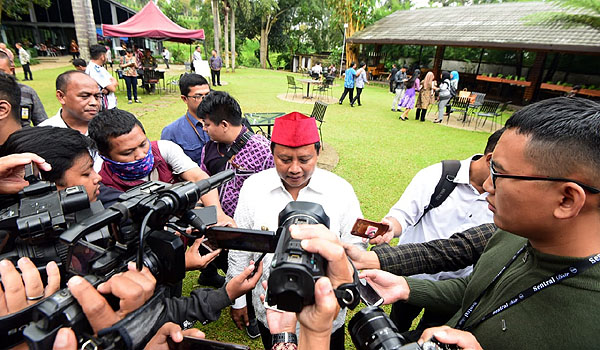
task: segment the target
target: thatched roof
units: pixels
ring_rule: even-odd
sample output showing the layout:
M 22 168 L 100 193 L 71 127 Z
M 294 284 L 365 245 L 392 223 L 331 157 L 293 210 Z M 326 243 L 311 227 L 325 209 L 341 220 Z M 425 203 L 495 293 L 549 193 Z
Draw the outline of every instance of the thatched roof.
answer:
M 577 52 L 586 53 L 600 53 L 600 30 L 580 26 L 568 28 L 562 25 L 528 25 L 524 17 L 533 14 L 543 12 L 563 12 L 567 10 L 545 2 L 510 2 L 506 3 L 455 7 L 427 8 L 408 11 L 398 11 L 382 19 L 347 39 L 348 42 L 358 44 L 398 44 L 439 45 L 473 47 Z M 574 9 L 567 11 L 577 13 Z

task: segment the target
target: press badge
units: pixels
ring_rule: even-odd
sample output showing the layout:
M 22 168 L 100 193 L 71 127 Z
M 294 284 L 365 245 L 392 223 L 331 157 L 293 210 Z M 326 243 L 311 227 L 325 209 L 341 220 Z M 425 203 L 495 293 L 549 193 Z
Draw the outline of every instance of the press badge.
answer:
M 22 106 L 21 109 L 21 119 L 27 121 L 29 121 L 30 117 L 30 107 L 26 106 Z

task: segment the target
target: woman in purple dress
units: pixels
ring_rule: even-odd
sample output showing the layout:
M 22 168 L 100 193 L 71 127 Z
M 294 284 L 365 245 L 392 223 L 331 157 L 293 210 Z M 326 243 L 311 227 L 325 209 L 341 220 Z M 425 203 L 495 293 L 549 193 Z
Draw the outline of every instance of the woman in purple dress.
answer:
M 420 82 L 419 78 L 420 74 L 420 70 L 416 68 L 410 79 L 406 83 L 406 91 L 404 95 L 399 104 L 400 107 L 405 107 L 403 114 L 398 118 L 404 121 L 408 120 L 407 116 L 410 110 L 414 108 L 416 92 L 420 90 Z

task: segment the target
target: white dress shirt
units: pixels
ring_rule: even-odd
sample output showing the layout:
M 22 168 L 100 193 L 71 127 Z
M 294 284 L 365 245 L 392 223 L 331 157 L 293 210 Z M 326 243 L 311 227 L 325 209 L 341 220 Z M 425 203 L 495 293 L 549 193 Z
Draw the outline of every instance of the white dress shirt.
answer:
M 423 215 L 424 210 L 430 202 L 431 197 L 442 174 L 442 163 L 437 163 L 419 171 L 408 186 L 397 203 L 392 207 L 387 215 L 397 219 L 402 228 L 402 233 L 399 239 L 399 244 L 428 242 L 432 240 L 447 238 L 453 234 L 481 224 L 493 222 L 493 215 L 486 202 L 487 192 L 481 194 L 469 182 L 469 170 L 472 159 L 479 155 L 475 155 L 467 159 L 461 161 L 461 166 L 454 181 L 457 185 L 445 201 L 439 206 L 430 210 L 427 214 Z M 472 270 L 472 266 L 453 272 L 444 272 L 432 275 L 417 275 L 411 277 L 417 277 L 435 280 L 467 276 Z M 417 221 L 422 217 L 421 222 Z
M 95 63 L 90 61 L 86 68 L 85 73 L 89 75 L 93 78 L 102 89 L 112 84 L 112 76 L 104 67 L 100 66 Z M 109 92 L 106 96 L 108 105 L 107 108 L 110 109 L 117 107 L 117 100 L 116 96 L 114 92 Z
M 317 203 L 323 206 L 325 213 L 330 217 L 330 230 L 338 235 L 343 242 L 356 244 L 364 250 L 366 245 L 361 238 L 349 234 L 357 218 L 362 218 L 359 202 L 351 185 L 344 179 L 328 171 L 316 168 L 307 186 L 300 190 L 297 200 Z M 285 188 L 275 168 L 271 168 L 251 176 L 245 182 L 241 190 L 234 218 L 239 228 L 258 229 L 265 228 L 271 231 L 276 231 L 278 224 L 278 213 L 290 202 L 294 200 L 290 194 Z M 273 254 L 267 254 L 263 260 L 263 275 L 253 291 L 253 303 L 258 320 L 267 327 L 266 312 L 263 304 L 260 300 L 259 296 L 266 293 L 261 283 L 268 280 Z M 241 273 L 251 260 L 256 261 L 262 253 L 255 253 L 229 250 L 227 280 Z M 342 309 L 333 323 L 333 330 L 339 329 L 345 322 L 345 309 Z M 236 300 L 233 308 L 242 308 L 246 306 L 245 295 Z

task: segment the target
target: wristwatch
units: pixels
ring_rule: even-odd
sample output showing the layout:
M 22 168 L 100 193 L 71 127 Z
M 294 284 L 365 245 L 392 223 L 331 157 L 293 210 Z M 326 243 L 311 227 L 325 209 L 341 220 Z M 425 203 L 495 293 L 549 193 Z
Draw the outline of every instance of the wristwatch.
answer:
M 296 344 L 298 343 L 296 333 L 284 332 L 282 333 L 272 334 L 272 344 L 283 343 L 291 343 Z

